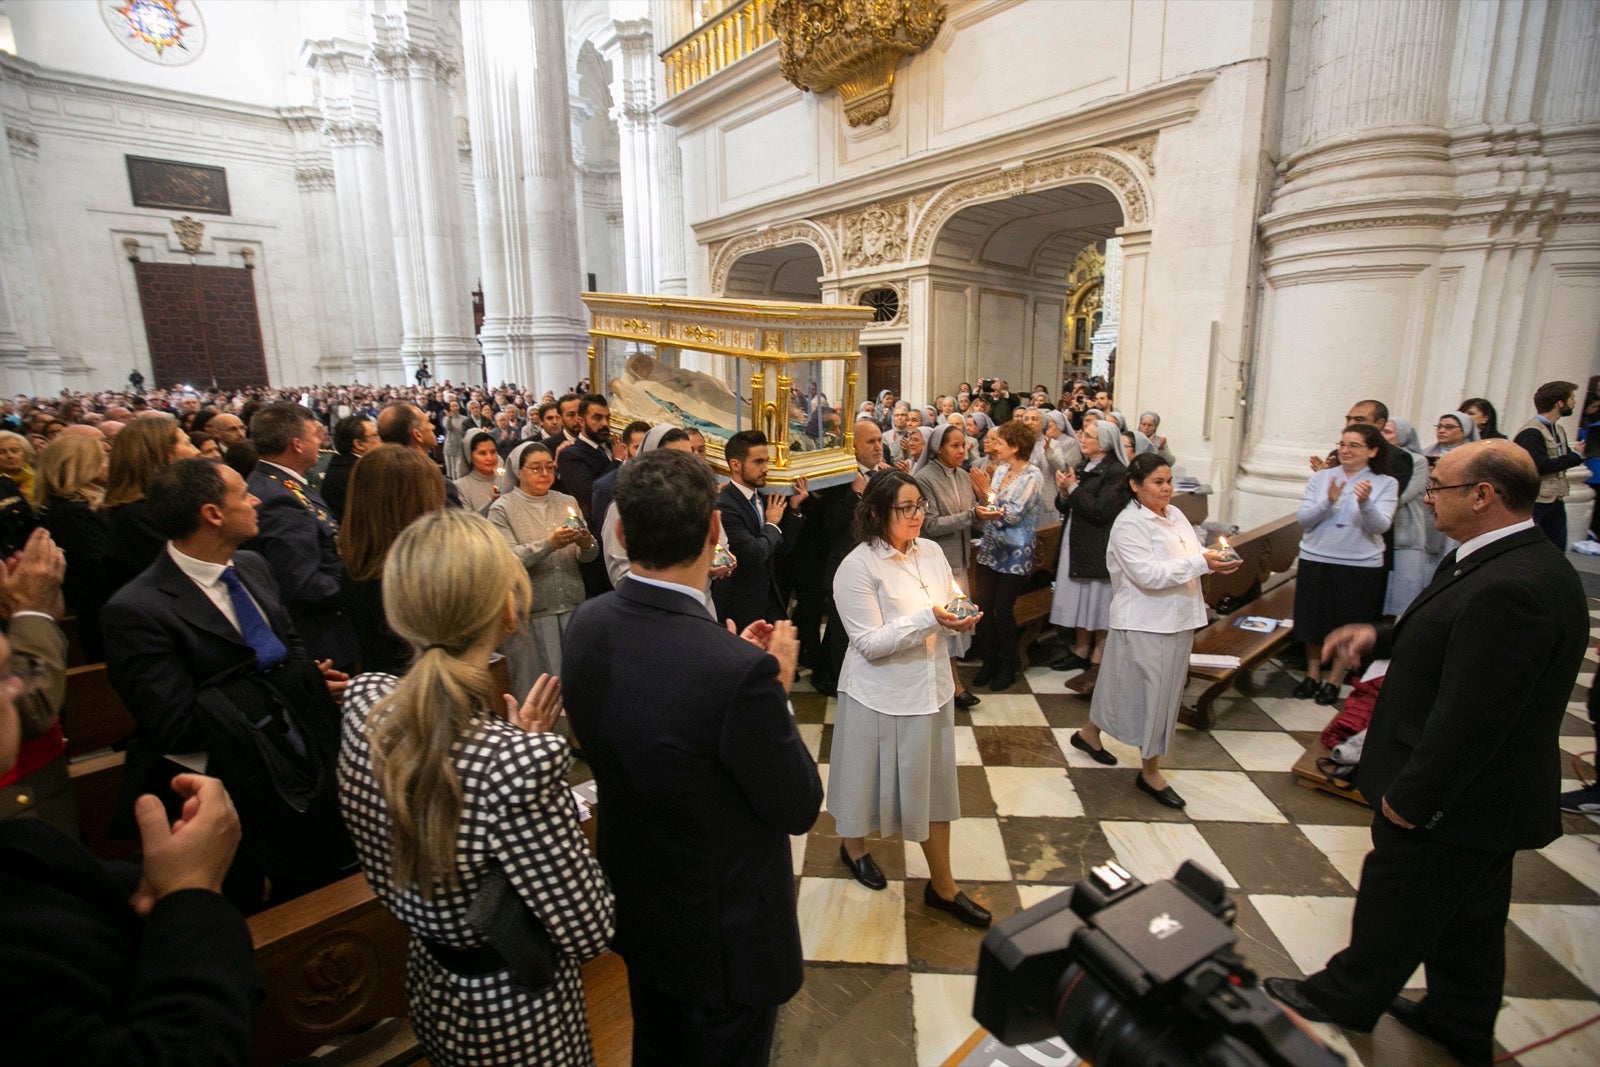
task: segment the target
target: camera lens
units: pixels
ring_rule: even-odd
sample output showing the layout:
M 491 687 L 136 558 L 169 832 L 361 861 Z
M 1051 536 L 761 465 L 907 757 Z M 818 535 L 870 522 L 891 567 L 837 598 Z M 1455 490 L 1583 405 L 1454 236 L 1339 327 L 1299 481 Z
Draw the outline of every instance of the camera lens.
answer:
M 1174 1025 L 1137 1014 L 1121 1003 L 1097 980 L 1076 963 L 1066 969 L 1058 986 L 1057 1002 L 1060 1006 L 1056 1020 L 1058 1031 L 1071 1048 L 1085 1061 L 1099 1067 L 1157 1067 L 1192 1064 L 1197 1059 L 1180 1041 Z

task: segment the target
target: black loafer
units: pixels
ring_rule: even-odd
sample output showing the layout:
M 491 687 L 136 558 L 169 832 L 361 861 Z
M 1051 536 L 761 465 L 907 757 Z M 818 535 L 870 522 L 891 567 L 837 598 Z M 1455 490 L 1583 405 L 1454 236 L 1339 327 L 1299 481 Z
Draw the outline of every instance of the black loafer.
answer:
M 1325 682 L 1315 696 L 1315 702 L 1320 705 L 1327 706 L 1332 706 L 1337 704 L 1339 700 L 1340 687 L 1337 682 Z
M 970 899 L 965 893 L 958 890 L 956 897 L 952 900 L 946 901 L 936 893 L 930 882 L 925 885 L 924 901 L 927 906 L 952 914 L 962 922 L 975 927 L 986 928 L 992 923 L 992 917 L 990 912 Z
M 967 710 L 977 705 L 981 702 L 979 697 L 972 690 L 967 690 L 955 696 L 954 701 L 955 707 L 962 710 Z
M 1317 679 L 1307 676 L 1300 681 L 1292 693 L 1292 697 L 1298 699 L 1311 699 L 1317 695 L 1321 687 L 1321 682 Z
M 994 677 L 997 669 L 985 663 L 979 670 L 973 678 L 971 684 L 974 687 L 981 686 L 989 683 Z
M 852 860 L 842 843 L 840 849 L 840 858 L 851 871 L 856 880 L 873 891 L 883 890 L 887 885 L 887 880 L 869 853 L 865 853 L 857 860 Z
M 1009 672 L 996 675 L 989 686 L 991 692 L 999 693 L 1004 692 L 1011 688 L 1015 682 L 1015 674 Z
M 1089 745 L 1082 737 L 1081 732 L 1075 732 L 1071 735 L 1070 743 L 1073 747 L 1085 752 L 1098 763 L 1108 766 L 1113 766 L 1117 764 L 1116 757 L 1104 748 L 1095 748 Z
M 1442 1030 L 1427 1013 L 1423 1003 L 1397 996 L 1388 1008 L 1388 1013 L 1404 1026 L 1421 1036 L 1438 1043 L 1465 1067 L 1488 1067 L 1493 1061 L 1493 1042 L 1477 1042 L 1462 1038 Z
M 1293 1009 L 1305 1020 L 1315 1023 L 1335 1023 L 1334 1019 L 1309 1001 L 1302 991 L 1303 982 L 1279 976 L 1263 979 L 1262 985 L 1270 997 Z
M 1052 669 L 1057 671 L 1086 670 L 1092 666 L 1092 662 L 1085 657 L 1069 651 L 1067 654 L 1053 661 L 1050 665 Z
M 1158 790 L 1145 779 L 1142 772 L 1136 773 L 1136 785 L 1140 790 L 1167 807 L 1180 810 L 1186 807 L 1186 803 L 1183 799 L 1175 790 L 1168 786 Z

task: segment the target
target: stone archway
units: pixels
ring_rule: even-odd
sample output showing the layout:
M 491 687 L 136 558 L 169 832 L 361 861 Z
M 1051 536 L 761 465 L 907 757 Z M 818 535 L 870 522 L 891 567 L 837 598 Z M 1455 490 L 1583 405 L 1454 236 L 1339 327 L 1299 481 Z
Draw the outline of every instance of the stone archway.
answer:
M 749 254 L 796 244 L 807 245 L 814 251 L 821 264 L 821 277 L 827 277 L 836 274 L 839 257 L 833 235 L 817 223 L 803 219 L 767 228 L 727 240 L 713 251 L 711 270 L 711 290 L 718 295 L 732 295 L 727 292 L 730 273 L 735 263 Z
M 820 281 L 824 269 L 821 258 L 814 247 L 801 241 L 748 252 L 730 263 L 721 294 L 725 297 L 807 303 L 822 303 L 822 291 Z

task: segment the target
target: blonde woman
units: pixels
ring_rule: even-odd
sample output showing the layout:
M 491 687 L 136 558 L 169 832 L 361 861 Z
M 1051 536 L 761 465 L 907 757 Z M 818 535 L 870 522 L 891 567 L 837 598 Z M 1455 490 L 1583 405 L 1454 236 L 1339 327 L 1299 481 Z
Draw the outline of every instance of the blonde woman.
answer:
M 418 518 L 393 541 L 382 574 L 389 626 L 412 646 L 416 660 L 404 678 L 367 673 L 352 681 L 345 697 L 338 777 L 341 808 L 370 886 L 411 934 L 407 982 L 409 1018 L 429 1061 L 441 1065 L 529 1063 L 560 1065 L 593 1063 L 579 965 L 604 950 L 614 928 L 613 896 L 580 830 L 566 781 L 572 758 L 568 742 L 550 731 L 561 711 L 560 681 L 542 675 L 520 705 L 509 695 L 500 709 L 488 668 L 491 653 L 527 617 L 532 593 L 523 565 L 485 518 L 465 511 L 435 511 Z M 489 875 L 502 875 L 515 892 L 511 906 L 526 908 L 548 933 L 559 955 L 555 983 L 537 992 L 527 989 L 466 917 L 468 907 Z
M 12 431 L 0 431 L 0 474 L 10 479 L 29 501 L 34 498 L 34 471 L 35 449 L 27 438 Z
M 112 441 L 105 496 L 101 504 L 110 521 L 111 544 L 107 559 L 110 580 L 116 588 L 138 574 L 154 560 L 166 540 L 149 515 L 145 493 L 154 475 L 169 463 L 199 455 L 186 433 L 171 416 L 136 418 L 123 427 Z
M 104 494 L 107 460 L 104 449 L 90 437 L 61 434 L 41 454 L 36 484 L 41 523 L 66 556 L 67 569 L 62 589 L 66 606 L 78 619 L 79 634 L 87 659 L 96 663 L 105 659 L 99 621 L 100 609 L 115 589 L 107 579 L 105 563 L 110 541 L 110 523 L 99 506 Z

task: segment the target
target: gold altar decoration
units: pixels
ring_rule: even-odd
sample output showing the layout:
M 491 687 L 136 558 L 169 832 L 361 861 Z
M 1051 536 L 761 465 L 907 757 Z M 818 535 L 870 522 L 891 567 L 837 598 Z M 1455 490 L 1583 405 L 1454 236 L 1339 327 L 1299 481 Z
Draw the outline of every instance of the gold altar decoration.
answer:
M 803 90 L 820 93 L 834 87 L 839 91 L 851 127 L 872 123 L 887 114 L 892 103 L 894 75 L 901 58 L 924 50 L 937 34 L 946 16 L 941 0 L 774 0 L 771 18 L 779 40 L 780 71 L 786 79 Z
M 765 301 L 585 293 L 581 296 L 590 313 L 589 380 L 593 388 L 608 395 L 611 425 L 619 431 L 632 421 L 665 422 L 702 431 L 713 468 L 728 474 L 724 451 L 727 438 L 740 429 L 761 429 L 770 441 L 769 486 L 782 491 L 804 476 L 812 490 L 853 479 L 856 473 L 853 434 L 858 385 L 859 332 L 874 319 L 871 307 Z M 680 366 L 684 349 L 733 359 L 731 381 Z M 842 398 L 827 405 L 838 414 L 836 423 L 805 409 L 812 392 L 827 395 L 823 378 L 842 382 Z

